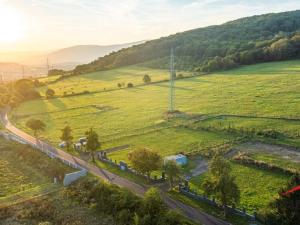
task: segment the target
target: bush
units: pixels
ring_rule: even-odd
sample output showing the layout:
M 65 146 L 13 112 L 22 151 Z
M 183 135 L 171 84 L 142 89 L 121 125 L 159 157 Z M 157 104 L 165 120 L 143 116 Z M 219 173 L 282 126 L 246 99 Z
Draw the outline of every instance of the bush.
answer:
M 251 165 L 262 169 L 286 174 L 291 175 L 297 174 L 297 171 L 295 170 L 282 168 L 272 164 L 268 164 L 268 163 L 250 158 L 246 153 L 240 153 L 232 159 L 241 164 L 246 165 Z
M 143 82 L 147 84 L 151 82 L 151 77 L 147 74 L 145 74 L 143 78 Z
M 272 129 L 266 129 L 268 130 L 258 131 L 257 134 L 258 136 L 262 136 L 268 138 L 276 139 L 282 134 Z
M 145 198 L 143 199 L 135 195 L 128 190 L 120 188 L 114 185 L 107 184 L 91 178 L 85 178 L 84 180 L 77 182 L 66 190 L 65 193 L 69 198 L 71 197 L 76 199 L 80 202 L 89 206 L 93 205 L 98 212 L 102 212 L 109 215 L 112 215 L 115 220 L 116 224 L 123 225 L 130 225 L 139 220 L 138 224 L 165 225 L 185 225 L 189 224 L 178 213 L 171 211 L 170 212 L 160 197 L 159 192 L 155 189 L 151 189 L 145 194 Z
M 55 93 L 56 92 L 52 89 L 49 88 L 47 89 L 45 94 L 47 98 L 50 98 L 54 97 Z
M 133 87 L 133 83 L 128 83 L 127 86 L 128 88 L 132 88 Z
M 183 74 L 179 74 L 175 77 L 178 79 L 180 79 L 184 78 Z

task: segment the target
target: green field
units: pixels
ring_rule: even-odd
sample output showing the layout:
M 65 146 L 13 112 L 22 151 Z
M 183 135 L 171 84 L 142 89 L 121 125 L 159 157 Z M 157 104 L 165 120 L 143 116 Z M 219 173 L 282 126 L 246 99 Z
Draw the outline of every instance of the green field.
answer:
M 181 153 L 188 153 L 193 150 L 199 145 L 204 148 L 211 147 L 222 144 L 235 139 L 235 136 L 231 136 L 224 134 L 220 134 L 212 132 L 202 131 L 195 131 L 190 129 L 182 128 L 171 128 L 163 130 L 155 131 L 146 134 L 129 137 L 122 138 L 115 141 L 108 143 L 112 146 L 119 146 L 127 144 L 132 146 L 126 150 L 114 152 L 107 155 L 111 158 L 118 161 L 123 160 L 127 161 L 127 155 L 132 149 L 141 147 L 145 147 L 154 150 L 158 152 L 163 156 Z
M 176 108 L 182 112 L 179 118 L 171 118 L 167 116 L 169 93 L 168 82 L 162 82 L 130 88 L 125 88 L 108 91 L 101 91 L 105 88 L 115 88 L 118 82 L 130 82 L 142 84 L 142 76 L 146 73 L 152 76 L 153 80 L 167 79 L 168 71 L 146 69 L 138 67 L 130 67 L 76 76 L 51 84 L 50 87 L 60 94 L 64 91 L 76 88 L 76 92 L 81 92 L 87 89 L 96 93 L 68 97 L 37 100 L 24 103 L 13 110 L 10 116 L 17 126 L 29 132 L 25 125 L 26 121 L 31 118 L 38 118 L 44 121 L 47 126 L 41 136 L 56 145 L 60 142 L 61 129 L 67 124 L 71 126 L 75 140 L 84 135 L 85 131 L 92 127 L 96 130 L 102 143 L 102 149 L 129 144 L 130 148 L 108 154 L 111 159 L 128 161 L 127 156 L 128 152 L 137 147 L 147 147 L 159 152 L 163 156 L 183 152 L 187 153 L 193 150 L 197 146 L 201 149 L 233 141 L 242 135 L 238 133 L 232 133 L 225 131 L 229 126 L 237 128 L 262 130 L 267 129 L 273 129 L 283 134 L 278 143 L 290 144 L 296 146 L 300 146 L 299 136 L 300 104 L 300 61 L 293 61 L 270 63 L 249 66 L 229 71 L 176 80 Z M 267 205 L 270 200 L 275 196 L 279 188 L 287 181 L 289 177 L 236 164 L 232 164 L 242 195 L 240 206 L 252 211 Z M 200 179 L 194 177 L 195 185 L 199 185 Z
M 248 211 L 252 213 L 261 209 L 264 207 L 268 206 L 269 202 L 278 196 L 278 192 L 282 186 L 284 186 L 289 179 L 289 176 L 268 171 L 248 166 L 241 165 L 236 163 L 231 163 L 232 175 L 236 177 L 236 182 L 240 190 L 241 194 L 240 202 L 238 206 L 240 208 L 244 208 Z M 205 174 L 197 177 L 192 178 L 191 183 L 191 188 L 198 191 L 199 193 L 203 193 L 201 187 Z
M 218 115 L 229 114 L 247 116 L 256 116 L 294 118 L 299 118 L 300 100 L 300 77 L 296 72 L 299 68 L 300 60 L 288 62 L 263 64 L 258 66 L 251 66 L 221 73 L 180 80 L 176 81 L 176 108 L 185 113 Z M 72 127 L 76 138 L 81 136 L 90 126 L 95 128 L 104 141 L 141 132 L 150 127 L 157 126 L 164 122 L 164 114 L 168 108 L 168 82 L 107 92 L 46 100 L 39 100 L 27 102 L 13 110 L 12 117 L 19 127 L 26 129 L 24 124 L 30 117 L 38 117 L 48 124 L 46 131 L 43 135 L 51 141 L 56 143 L 59 141 L 60 129 L 67 123 Z M 77 76 L 70 79 L 70 85 L 74 85 Z M 115 81 L 108 77 L 109 82 L 115 86 Z M 68 83 L 69 79 L 62 81 Z M 105 74 L 109 72 L 97 72 Z M 122 70 L 128 71 L 127 67 Z
M 36 151 L 28 147 L 13 142 L 9 142 L 2 138 L 0 138 L 1 143 L 0 148 L 0 205 L 12 200 L 12 202 L 24 197 L 30 197 L 33 195 L 37 195 L 46 191 L 56 188 L 53 184 L 53 179 L 54 175 L 58 176 L 62 176 L 66 173 L 72 172 L 73 170 L 59 162 L 50 159 L 42 153 Z
M 152 82 L 154 82 L 168 79 L 169 75 L 168 71 L 164 70 L 155 69 L 151 69 L 143 67 L 133 66 L 123 68 L 97 72 L 81 75 L 71 77 L 67 79 L 55 82 L 47 86 L 55 91 L 57 95 L 62 95 L 66 92 L 67 94 L 76 93 L 87 91 L 92 92 L 102 91 L 105 90 L 118 89 L 118 82 L 126 86 L 123 87 L 126 87 L 128 83 L 133 83 L 133 85 L 139 85 L 143 84 L 143 75 L 148 74 L 151 78 Z M 53 76 L 55 77 L 43 78 L 40 79 L 41 82 L 49 82 L 53 81 L 59 77 L 57 76 Z M 191 73 L 187 72 L 179 72 L 185 76 L 191 75 Z M 46 89 L 45 87 L 40 89 L 41 94 L 44 94 Z

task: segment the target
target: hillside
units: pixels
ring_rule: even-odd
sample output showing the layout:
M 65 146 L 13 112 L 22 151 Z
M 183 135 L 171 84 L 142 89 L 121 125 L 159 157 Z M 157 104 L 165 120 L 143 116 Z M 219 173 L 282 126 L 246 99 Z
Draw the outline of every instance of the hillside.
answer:
M 101 70 L 142 63 L 144 65 L 155 68 L 167 68 L 168 64 L 168 57 L 170 53 L 170 48 L 173 47 L 175 51 L 177 69 L 187 69 L 209 71 L 232 68 L 239 65 L 250 64 L 261 62 L 282 60 L 299 57 L 300 40 L 300 36 L 298 32 L 300 28 L 300 11 L 295 11 L 273 14 L 269 14 L 244 18 L 233 21 L 220 25 L 196 29 L 180 33 L 148 42 L 112 53 L 88 64 L 77 66 L 74 72 L 76 74 Z
M 24 52 L 0 52 L 0 75 L 3 75 L 4 80 L 14 80 L 22 78 L 23 74 L 23 67 L 24 69 L 24 75 L 29 77 L 30 76 L 41 76 L 47 74 L 47 59 L 48 57 L 49 65 L 50 69 L 57 69 L 70 70 L 75 68 L 75 66 L 85 63 L 87 63 L 98 58 L 106 55 L 115 51 L 135 45 L 143 43 L 143 41 L 138 42 L 128 43 L 121 44 L 111 45 L 78 45 L 56 50 L 48 53 Z
M 102 46 L 100 45 L 79 45 L 61 49 L 50 53 L 51 54 L 48 54 L 49 61 L 53 64 L 71 63 L 76 64 L 87 63 L 98 58 L 106 55 L 115 51 L 117 51 L 123 48 L 127 48 L 137 44 L 141 44 L 143 42 L 136 42 L 132 43 L 129 43 L 113 45 Z

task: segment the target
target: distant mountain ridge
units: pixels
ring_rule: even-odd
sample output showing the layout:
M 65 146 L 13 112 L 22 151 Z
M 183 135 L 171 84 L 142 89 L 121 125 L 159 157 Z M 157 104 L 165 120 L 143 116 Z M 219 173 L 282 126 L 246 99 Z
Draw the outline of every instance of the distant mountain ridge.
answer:
M 131 46 L 143 43 L 145 41 L 138 41 L 140 42 L 127 43 L 123 44 L 111 45 L 104 46 L 106 45 L 78 45 L 65 48 L 52 52 L 47 55 L 51 64 L 58 64 L 69 63 L 73 62 L 78 64 L 87 63 L 98 58 L 106 55 L 115 51 L 117 51 L 121 49 L 131 47 Z
M 33 76 L 42 76 L 47 74 L 47 58 L 49 65 L 49 69 L 57 69 L 72 70 L 78 65 L 89 62 L 107 54 L 117 51 L 121 49 L 130 47 L 134 45 L 143 43 L 145 41 L 140 41 L 138 42 L 128 43 L 112 45 L 81 45 L 73 46 L 61 49 L 48 53 L 21 52 L 10 53 L 6 52 L 0 53 L 0 73 L 1 77 L 5 80 L 13 80 L 18 79 L 24 76 L 26 77 Z
M 299 58 L 300 56 L 300 10 L 288 12 L 267 14 L 243 18 L 220 25 L 195 29 L 154 40 L 109 54 L 94 61 L 88 64 L 81 65 L 76 67 L 73 74 L 81 74 L 101 70 L 105 70 L 128 65 L 139 64 L 155 68 L 168 68 L 170 49 L 174 48 L 176 64 L 176 69 L 183 69 L 209 71 L 232 68 L 241 65 L 261 62 Z

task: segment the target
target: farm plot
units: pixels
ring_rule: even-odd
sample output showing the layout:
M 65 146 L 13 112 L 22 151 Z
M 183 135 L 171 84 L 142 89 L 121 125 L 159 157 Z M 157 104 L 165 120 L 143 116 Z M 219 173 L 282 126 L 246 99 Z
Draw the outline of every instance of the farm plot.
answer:
M 264 170 L 253 167 L 241 165 L 233 162 L 231 164 L 232 171 L 232 175 L 236 176 L 236 182 L 240 190 L 241 197 L 238 206 L 240 208 L 245 208 L 247 211 L 252 213 L 261 209 L 267 206 L 272 200 L 278 196 L 278 192 L 282 186 L 284 186 L 290 177 L 284 174 L 280 174 L 269 171 Z M 198 191 L 199 193 L 203 193 L 203 190 L 201 186 L 206 174 L 201 175 L 192 178 L 191 182 L 191 188 Z
M 49 158 L 41 153 L 34 150 L 29 147 L 6 141 L 4 138 L 0 138 L 1 141 L 0 148 L 0 204 L 4 203 L 8 200 L 16 200 L 25 196 L 30 197 L 31 194 L 38 194 L 46 190 L 53 188 L 53 178 L 54 176 L 63 178 L 64 174 L 73 171 L 72 169 L 54 160 L 49 159 Z
M 114 152 L 108 154 L 108 157 L 118 161 L 122 160 L 128 162 L 127 154 L 133 149 L 138 148 L 148 148 L 158 152 L 163 156 L 181 153 L 188 153 L 193 150 L 197 150 L 200 145 L 202 149 L 203 148 L 207 148 L 229 142 L 234 140 L 237 136 L 232 136 L 224 134 L 204 131 L 195 131 L 190 129 L 180 128 L 170 128 L 151 132 L 146 134 L 129 137 L 122 138 L 111 142 L 106 143 L 105 147 L 116 146 L 120 146 L 125 144 L 129 144 L 132 146 L 128 149 Z

